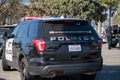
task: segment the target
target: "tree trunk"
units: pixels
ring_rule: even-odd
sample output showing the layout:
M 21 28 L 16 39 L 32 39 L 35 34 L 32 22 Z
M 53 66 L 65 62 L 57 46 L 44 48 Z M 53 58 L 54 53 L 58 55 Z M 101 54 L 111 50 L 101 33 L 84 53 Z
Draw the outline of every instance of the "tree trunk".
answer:
M 109 26 L 111 26 L 111 3 L 109 6 Z
M 98 26 L 97 31 L 99 35 L 101 34 L 101 30 L 102 24 L 100 20 L 98 22 Z

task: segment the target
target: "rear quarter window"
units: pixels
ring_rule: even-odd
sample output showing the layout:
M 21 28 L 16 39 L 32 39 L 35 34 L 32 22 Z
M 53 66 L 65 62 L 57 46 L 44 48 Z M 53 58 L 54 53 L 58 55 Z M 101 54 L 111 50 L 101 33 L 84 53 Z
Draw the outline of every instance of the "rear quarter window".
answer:
M 11 34 L 12 35 L 13 35 L 17 36 L 18 30 L 19 32 L 20 25 L 17 25 L 16 28 L 15 27 Z
M 28 37 L 28 30 L 29 24 L 23 23 L 25 24 L 21 24 L 17 35 L 19 37 Z
M 37 37 L 38 36 L 39 24 L 38 22 L 33 22 L 35 23 L 31 23 L 29 29 L 29 37 Z

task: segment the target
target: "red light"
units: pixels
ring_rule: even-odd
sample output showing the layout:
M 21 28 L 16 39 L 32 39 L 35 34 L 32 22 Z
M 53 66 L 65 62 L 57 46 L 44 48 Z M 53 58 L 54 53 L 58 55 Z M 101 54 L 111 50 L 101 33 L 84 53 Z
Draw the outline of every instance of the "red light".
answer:
M 66 20 L 63 22 L 72 23 L 75 21 L 71 20 Z
M 24 16 L 25 20 L 29 20 L 41 18 L 37 16 L 25 16 L 25 18 Z
M 41 39 L 42 40 L 33 40 L 33 44 L 34 44 L 38 52 L 43 52 L 45 49 L 45 45 L 46 47 L 45 42 L 45 41 Z
M 62 73 L 64 71 L 62 70 L 52 70 L 49 72 L 58 73 Z
M 100 37 L 98 40 L 98 48 L 101 49 L 102 47 L 102 39 Z

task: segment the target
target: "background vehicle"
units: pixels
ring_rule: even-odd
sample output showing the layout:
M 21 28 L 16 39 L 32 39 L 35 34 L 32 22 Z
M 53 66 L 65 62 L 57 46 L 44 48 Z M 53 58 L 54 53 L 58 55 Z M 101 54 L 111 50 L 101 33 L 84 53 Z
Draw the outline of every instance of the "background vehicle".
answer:
M 97 71 L 101 70 L 103 62 L 101 54 L 102 40 L 101 40 L 96 32 L 88 21 L 79 19 L 69 18 L 62 18 L 64 19 L 56 18 L 41 18 L 43 19 L 29 20 L 25 21 L 21 23 L 17 26 L 9 37 L 6 41 L 5 47 L 3 51 L 2 65 L 3 71 L 7 71 L 11 69 L 11 67 L 15 68 L 19 70 L 21 75 L 21 80 L 33 80 L 34 76 L 37 76 L 51 78 L 58 76 L 73 75 L 79 75 L 84 79 L 94 79 Z
M 1 50 L 3 48 L 1 48 L 4 42 L 4 41 L 1 37 L 0 40 L 0 59 L 2 55 Z
M 0 58 L 1 58 L 3 51 L 4 43 L 6 39 L 5 40 L 5 35 L 4 34 L 8 35 L 11 34 L 11 33 L 15 27 L 16 25 L 17 24 L 13 25 L 6 25 L 2 27 L 0 27 Z M 7 39 L 7 36 L 6 37 Z
M 118 42 L 118 35 L 117 31 L 118 25 L 114 25 L 113 28 L 112 39 L 112 43 L 111 47 L 116 47 Z

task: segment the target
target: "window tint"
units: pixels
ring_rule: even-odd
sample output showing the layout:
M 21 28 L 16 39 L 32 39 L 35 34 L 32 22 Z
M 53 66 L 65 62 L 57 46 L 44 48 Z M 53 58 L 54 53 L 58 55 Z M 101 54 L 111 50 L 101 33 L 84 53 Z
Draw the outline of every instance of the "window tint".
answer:
M 68 24 L 62 23 L 57 24 L 53 23 L 45 23 L 44 25 L 46 29 L 45 30 L 47 35 L 65 35 L 66 37 L 66 35 L 70 36 L 74 34 L 77 35 L 91 35 L 96 34 L 94 30 L 91 25 L 87 23 L 83 25 L 81 25 L 81 23 Z
M 20 25 L 18 25 L 13 31 L 11 34 L 13 35 L 14 34 L 16 36 L 20 27 Z
M 37 37 L 38 35 L 38 31 L 39 23 L 35 22 L 36 23 L 32 23 L 30 24 L 29 33 L 29 37 Z
M 60 36 L 64 37 L 68 36 L 67 37 L 72 39 L 70 40 L 79 40 L 77 39 L 78 37 L 91 36 L 95 38 L 98 37 L 98 36 L 94 29 L 93 28 L 88 22 L 84 21 L 73 21 L 70 20 L 68 21 L 69 20 L 65 21 L 60 20 L 62 21 L 52 21 L 46 22 L 43 24 L 45 29 L 44 30 L 45 33 L 44 34 L 46 40 L 50 40 L 50 37 L 62 37 Z
M 28 29 L 29 25 L 27 24 L 21 24 L 18 34 L 18 37 L 27 37 L 28 33 Z

